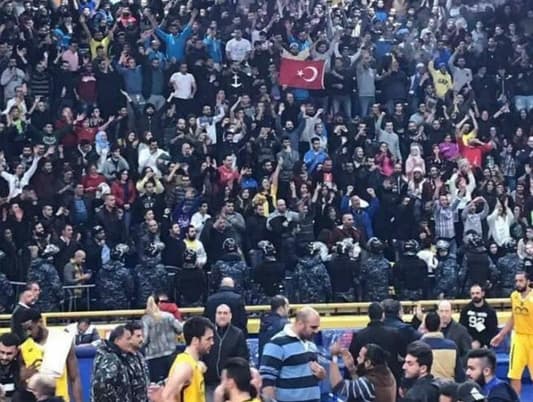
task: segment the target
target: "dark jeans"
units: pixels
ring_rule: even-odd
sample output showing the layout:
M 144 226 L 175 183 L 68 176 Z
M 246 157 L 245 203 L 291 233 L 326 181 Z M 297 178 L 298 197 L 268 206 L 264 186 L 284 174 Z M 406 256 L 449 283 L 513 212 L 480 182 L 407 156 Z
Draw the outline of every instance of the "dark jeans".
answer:
M 150 382 L 155 383 L 162 381 L 168 377 L 169 371 L 173 361 L 175 354 L 170 355 L 157 358 L 147 360 L 149 372 Z

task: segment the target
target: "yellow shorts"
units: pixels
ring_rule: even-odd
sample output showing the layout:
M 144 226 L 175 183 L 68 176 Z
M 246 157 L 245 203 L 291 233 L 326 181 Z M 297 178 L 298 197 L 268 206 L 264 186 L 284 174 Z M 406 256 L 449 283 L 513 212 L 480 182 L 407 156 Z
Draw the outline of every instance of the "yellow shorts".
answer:
M 525 368 L 528 367 L 531 376 L 533 376 L 533 335 L 519 334 L 514 333 L 512 338 L 510 350 L 508 378 L 514 380 L 518 380 L 522 379 L 523 373 Z

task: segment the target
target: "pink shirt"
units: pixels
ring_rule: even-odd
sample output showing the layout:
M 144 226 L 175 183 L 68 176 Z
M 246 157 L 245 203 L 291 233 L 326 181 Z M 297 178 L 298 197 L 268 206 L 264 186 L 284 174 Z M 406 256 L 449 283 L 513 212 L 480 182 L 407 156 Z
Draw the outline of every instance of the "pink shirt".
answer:
M 68 62 L 70 71 L 75 72 L 79 70 L 79 60 L 80 62 L 79 56 L 77 52 L 73 52 L 69 49 L 68 49 L 63 53 L 62 58 L 62 60 Z

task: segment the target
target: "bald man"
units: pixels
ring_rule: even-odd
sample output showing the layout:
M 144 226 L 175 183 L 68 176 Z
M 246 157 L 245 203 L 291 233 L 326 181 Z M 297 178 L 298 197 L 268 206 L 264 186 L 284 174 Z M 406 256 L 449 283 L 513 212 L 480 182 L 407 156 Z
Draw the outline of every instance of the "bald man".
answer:
M 237 357 L 243 358 L 248 362 L 249 354 L 245 335 L 239 328 L 231 324 L 232 315 L 230 307 L 225 304 L 221 304 L 216 309 L 215 321 L 216 331 L 214 339 L 214 344 L 208 354 L 202 357 L 207 367 L 207 371 L 204 376 L 205 379 L 207 402 L 213 401 L 213 394 L 216 387 L 220 382 L 222 370 L 230 358 Z
M 84 284 L 90 280 L 92 276 L 90 272 L 86 272 L 84 269 L 86 258 L 86 253 L 82 250 L 77 250 L 74 254 L 69 263 L 66 264 L 64 268 L 64 284 L 72 286 L 75 285 L 80 285 Z
M 466 328 L 452 318 L 452 314 L 453 312 L 451 303 L 446 300 L 442 300 L 438 306 L 438 312 L 441 322 L 441 330 L 445 337 L 455 342 L 458 348 L 458 352 L 462 362 L 465 363 L 466 356 L 472 348 L 472 339 Z
M 236 292 L 235 285 L 233 279 L 229 277 L 224 277 L 221 282 L 219 290 L 208 298 L 203 315 L 210 319 L 212 322 L 216 322 L 216 310 L 219 305 L 224 304 L 230 307 L 232 318 L 231 323 L 243 331 L 244 334 L 247 335 L 247 312 L 246 314 L 244 299 L 240 294 Z
M 320 402 L 319 382 L 326 377 L 326 370 L 317 361 L 317 348 L 313 341 L 314 336 L 320 331 L 320 317 L 317 311 L 310 307 L 303 307 L 296 315 L 294 322 L 286 325 L 284 329 L 273 337 L 265 346 L 261 360 L 260 371 L 263 381 L 263 395 L 268 398 L 272 398 L 279 402 Z

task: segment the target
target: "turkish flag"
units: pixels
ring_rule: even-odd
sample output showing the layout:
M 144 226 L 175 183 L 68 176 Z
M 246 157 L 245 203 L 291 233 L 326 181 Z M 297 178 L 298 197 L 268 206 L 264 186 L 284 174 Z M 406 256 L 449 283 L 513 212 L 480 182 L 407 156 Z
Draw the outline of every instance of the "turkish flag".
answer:
M 324 89 L 324 83 L 325 63 L 321 60 L 317 61 L 307 60 L 297 60 L 282 58 L 281 60 L 279 81 L 281 85 L 283 85 L 294 88 L 314 90 Z

